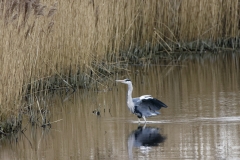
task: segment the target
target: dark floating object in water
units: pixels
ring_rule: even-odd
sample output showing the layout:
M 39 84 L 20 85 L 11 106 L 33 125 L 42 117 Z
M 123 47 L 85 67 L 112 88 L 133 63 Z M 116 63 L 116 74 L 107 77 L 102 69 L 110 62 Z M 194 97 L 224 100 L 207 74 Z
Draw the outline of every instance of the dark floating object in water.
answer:
M 132 98 L 132 94 L 133 88 L 131 80 L 127 79 L 123 79 L 125 80 L 116 80 L 116 82 L 120 82 L 128 85 L 127 100 L 127 105 L 131 112 L 136 115 L 139 119 L 140 122 L 140 118 L 144 118 L 146 124 L 146 117 L 148 117 L 155 116 L 160 114 L 160 112 L 158 112 L 162 107 L 167 108 L 167 105 L 155 98 L 154 98 L 150 95 L 144 95 L 140 97 Z
M 98 116 L 100 116 L 100 111 L 96 110 L 95 110 L 91 112 Z

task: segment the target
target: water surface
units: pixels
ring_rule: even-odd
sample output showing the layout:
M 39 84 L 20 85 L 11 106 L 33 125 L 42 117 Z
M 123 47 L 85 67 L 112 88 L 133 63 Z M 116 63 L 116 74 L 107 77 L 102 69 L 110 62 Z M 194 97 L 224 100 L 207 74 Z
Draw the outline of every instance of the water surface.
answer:
M 139 125 L 136 116 L 131 114 L 126 105 L 126 96 L 127 86 L 123 84 L 116 84 L 113 79 L 109 81 L 111 87 L 104 87 L 99 92 L 93 91 L 81 90 L 71 96 L 68 100 L 63 102 L 64 97 L 56 95 L 52 98 L 51 114 L 53 123 L 51 129 L 42 129 L 38 127 L 31 127 L 28 125 L 24 134 L 18 135 L 17 141 L 2 140 L 0 146 L 0 159 L 120 159 L 213 159 L 238 159 L 240 156 L 240 94 L 239 55 L 225 54 L 220 56 L 203 57 L 195 58 L 176 63 L 167 63 L 161 66 L 156 65 L 148 66 L 134 66 L 130 67 L 128 72 L 115 78 L 130 78 L 134 86 L 133 97 L 139 96 L 145 94 L 149 94 L 161 100 L 168 105 L 168 108 L 161 109 L 161 115 L 154 117 L 148 118 L 148 123 L 144 126 L 143 122 Z M 93 114 L 93 110 L 98 110 L 100 115 Z

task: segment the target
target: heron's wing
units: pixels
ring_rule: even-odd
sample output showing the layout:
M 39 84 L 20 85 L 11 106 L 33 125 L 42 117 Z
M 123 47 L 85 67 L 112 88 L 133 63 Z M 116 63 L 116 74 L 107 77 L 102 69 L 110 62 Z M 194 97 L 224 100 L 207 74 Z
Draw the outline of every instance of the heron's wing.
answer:
M 144 95 L 140 97 L 139 98 L 139 99 L 137 103 L 135 104 L 141 108 L 147 107 L 148 108 L 151 110 L 152 110 L 156 111 L 161 109 L 162 107 L 167 108 L 167 105 L 162 102 L 159 100 L 155 98 L 154 98 L 150 95 Z

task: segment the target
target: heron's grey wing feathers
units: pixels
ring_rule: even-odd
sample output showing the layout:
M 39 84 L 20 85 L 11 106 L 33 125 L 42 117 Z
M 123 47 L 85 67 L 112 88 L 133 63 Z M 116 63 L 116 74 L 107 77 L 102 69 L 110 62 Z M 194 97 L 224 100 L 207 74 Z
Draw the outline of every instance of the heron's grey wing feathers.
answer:
M 166 105 L 162 102 L 157 99 L 156 99 L 149 95 L 145 95 L 140 97 L 134 98 L 133 99 L 133 100 L 135 108 L 135 112 L 140 113 L 143 115 L 141 116 L 145 116 L 147 117 L 156 115 L 161 114 L 157 111 L 160 110 L 162 107 L 167 108 L 167 105 Z
M 154 98 L 150 95 L 144 95 L 139 98 L 141 100 L 140 105 L 145 106 L 147 106 L 154 110 L 158 110 L 162 108 L 162 107 L 167 108 L 167 105 L 165 104 L 159 100 L 155 98 Z
M 160 101 L 160 100 L 154 98 L 150 99 L 142 99 L 141 103 L 139 104 L 143 106 L 148 106 L 149 107 L 153 110 L 160 110 L 162 107 L 167 108 L 167 105 Z

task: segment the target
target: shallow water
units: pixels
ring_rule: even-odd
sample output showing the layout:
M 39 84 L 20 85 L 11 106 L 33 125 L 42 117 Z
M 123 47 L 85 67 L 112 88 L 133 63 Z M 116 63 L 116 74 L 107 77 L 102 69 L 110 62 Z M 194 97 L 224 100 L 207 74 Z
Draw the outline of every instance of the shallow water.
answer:
M 0 159 L 234 159 L 240 158 L 240 91 L 239 56 L 226 54 L 221 56 L 201 57 L 183 61 L 177 65 L 173 63 L 161 66 L 152 66 L 144 67 L 136 66 L 130 67 L 128 72 L 116 78 L 130 78 L 134 85 L 133 97 L 145 94 L 149 94 L 161 100 L 168 105 L 168 108 L 161 109 L 161 115 L 154 117 L 148 118 L 148 123 L 144 127 L 144 123 L 138 124 L 138 120 L 136 116 L 131 114 L 126 106 L 126 96 L 127 86 L 123 84 L 115 84 L 114 80 L 110 81 L 114 86 L 110 88 L 103 87 L 103 90 L 97 92 L 82 90 L 72 95 L 67 101 L 63 102 L 64 98 L 57 95 L 53 96 L 51 110 L 52 116 L 51 120 L 53 123 L 51 129 L 44 129 L 26 126 L 26 131 L 22 134 L 18 135 L 18 138 L 11 141 L 7 140 L 2 140 L 0 144 Z M 93 110 L 98 110 L 100 115 L 93 114 Z

